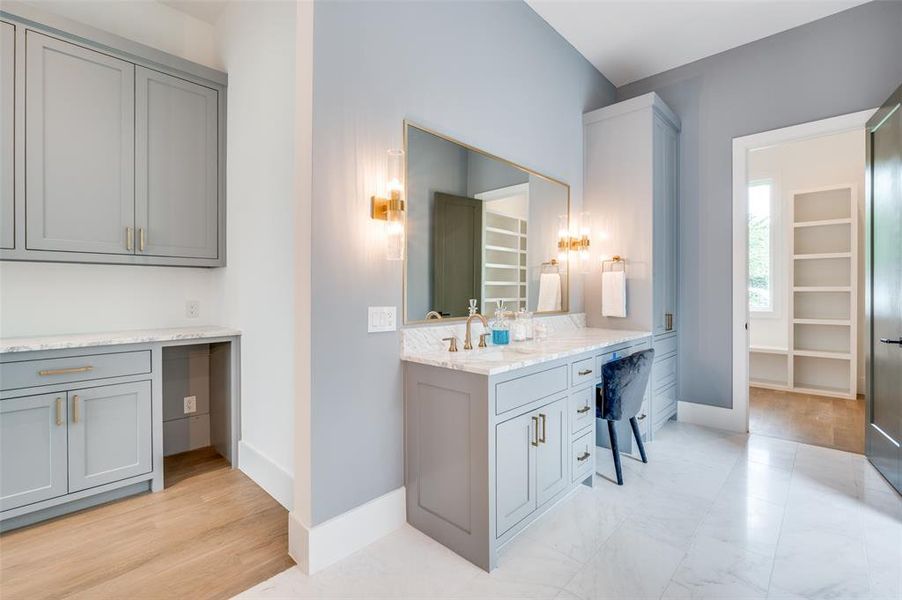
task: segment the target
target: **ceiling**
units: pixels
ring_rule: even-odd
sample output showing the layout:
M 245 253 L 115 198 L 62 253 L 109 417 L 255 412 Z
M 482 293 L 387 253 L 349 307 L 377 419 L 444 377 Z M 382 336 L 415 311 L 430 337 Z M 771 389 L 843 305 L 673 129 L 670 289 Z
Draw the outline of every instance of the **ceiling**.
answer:
M 216 24 L 216 22 L 226 6 L 228 0 L 158 0 L 162 3 L 170 7 L 185 13 L 210 24 Z
M 709 0 L 705 1 L 587 0 L 526 0 L 531 7 L 582 54 L 617 87 L 771 35 L 864 3 L 865 0 Z

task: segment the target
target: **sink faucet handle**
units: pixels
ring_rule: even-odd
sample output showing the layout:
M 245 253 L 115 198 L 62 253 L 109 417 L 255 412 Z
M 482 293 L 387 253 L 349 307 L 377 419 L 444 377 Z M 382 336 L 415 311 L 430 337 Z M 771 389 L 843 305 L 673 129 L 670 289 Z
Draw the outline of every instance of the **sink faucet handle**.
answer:
M 471 316 L 475 314 L 478 310 L 477 307 L 477 299 L 473 298 L 472 298 L 470 299 L 469 300 L 469 315 Z
M 486 338 L 491 334 L 487 332 L 485 333 L 480 334 L 479 338 L 479 342 L 478 347 L 483 348 L 487 347 L 486 340 Z
M 457 340 L 456 336 L 452 336 L 447 338 L 443 338 L 442 341 L 449 341 L 449 347 L 448 352 L 457 352 L 458 350 L 457 344 Z

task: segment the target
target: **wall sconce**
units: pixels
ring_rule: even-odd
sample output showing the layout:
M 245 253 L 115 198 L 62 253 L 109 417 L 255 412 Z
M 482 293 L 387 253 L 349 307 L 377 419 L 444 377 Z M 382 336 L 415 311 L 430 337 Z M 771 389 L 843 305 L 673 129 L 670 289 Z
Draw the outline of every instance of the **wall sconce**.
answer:
M 386 245 L 386 259 L 391 260 L 403 260 L 404 255 L 405 229 L 405 202 L 403 198 L 403 150 L 389 150 L 388 155 L 386 197 L 372 196 L 371 201 L 371 218 L 373 219 L 385 221 Z
M 588 272 L 589 256 L 589 250 L 591 243 L 591 215 L 587 212 L 580 213 L 579 228 L 570 229 L 567 215 L 562 215 L 559 219 L 559 229 L 558 244 L 559 260 L 567 260 L 568 256 L 571 252 L 578 252 L 583 273 Z

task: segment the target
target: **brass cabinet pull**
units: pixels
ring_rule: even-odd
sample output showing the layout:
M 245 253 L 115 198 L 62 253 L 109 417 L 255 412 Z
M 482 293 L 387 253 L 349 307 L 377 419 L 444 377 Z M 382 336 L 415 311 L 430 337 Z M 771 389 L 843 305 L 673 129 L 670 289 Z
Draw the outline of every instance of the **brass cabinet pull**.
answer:
M 540 413 L 539 418 L 540 416 L 542 427 L 542 432 L 541 437 L 539 440 L 540 443 L 546 443 L 546 424 L 547 418 L 545 414 Z
M 59 369 L 41 370 L 37 373 L 41 376 L 47 376 L 71 374 L 89 372 L 93 370 L 93 366 L 84 366 L 82 367 L 65 368 Z
M 578 462 L 582 462 L 588 459 L 591 455 L 588 451 L 584 451 L 582 455 L 577 457 Z
M 637 417 L 637 421 L 641 421 L 645 419 L 647 416 L 647 415 L 643 413 Z
M 128 251 L 133 251 L 133 245 L 134 229 L 131 227 L 126 227 L 126 247 Z
M 79 399 L 80 399 L 78 395 L 74 395 L 72 402 L 72 423 L 78 423 L 80 418 L 79 407 Z
M 56 426 L 63 426 L 62 405 L 62 399 L 58 397 L 55 402 L 56 406 L 55 405 L 56 413 Z
M 592 369 L 586 369 L 588 370 L 583 370 L 578 372 L 579 377 L 580 376 L 583 376 L 591 374 L 593 372 Z
M 142 227 L 143 228 L 139 228 L 139 250 L 140 252 L 144 252 L 145 248 L 145 229 Z
M 533 422 L 533 439 L 530 444 L 536 447 L 539 445 L 538 429 L 539 425 L 539 420 L 537 416 L 532 416 L 531 418 Z
M 585 406 L 577 410 L 578 415 L 579 414 L 583 414 L 589 411 L 592 408 L 588 405 Z

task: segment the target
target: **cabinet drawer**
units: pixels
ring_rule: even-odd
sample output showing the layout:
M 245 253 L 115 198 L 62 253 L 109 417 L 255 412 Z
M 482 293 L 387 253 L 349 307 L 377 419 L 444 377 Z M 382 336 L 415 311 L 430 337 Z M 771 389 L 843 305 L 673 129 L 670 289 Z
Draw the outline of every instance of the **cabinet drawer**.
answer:
M 150 350 L 129 352 L 13 362 L 0 364 L 0 381 L 4 390 L 24 388 L 147 373 L 151 371 Z
M 654 362 L 653 370 L 653 390 L 657 391 L 659 389 L 675 383 L 677 372 L 677 356 L 675 355 Z
M 561 366 L 515 379 L 496 384 L 496 414 L 501 414 L 544 397 L 563 391 L 567 389 L 567 373 L 568 365 Z
M 657 357 L 664 357 L 677 351 L 677 336 L 673 335 L 665 338 L 655 339 L 654 343 L 655 355 Z
M 593 385 L 584 389 L 571 393 L 568 406 L 569 407 L 570 433 L 573 434 L 586 428 L 592 425 L 595 417 L 594 403 L 595 397 L 595 386 Z
M 586 359 L 574 362 L 571 366 L 572 376 L 572 386 L 575 387 L 585 383 L 594 382 L 596 375 L 595 361 L 592 357 Z
M 660 422 L 669 418 L 674 413 L 677 402 L 676 392 L 677 388 L 675 384 L 669 387 L 655 392 L 653 404 L 654 417 L 654 421 L 656 425 Z
M 595 461 L 595 444 L 594 437 L 591 431 L 572 442 L 571 447 L 571 481 L 575 481 L 586 478 L 594 471 Z

